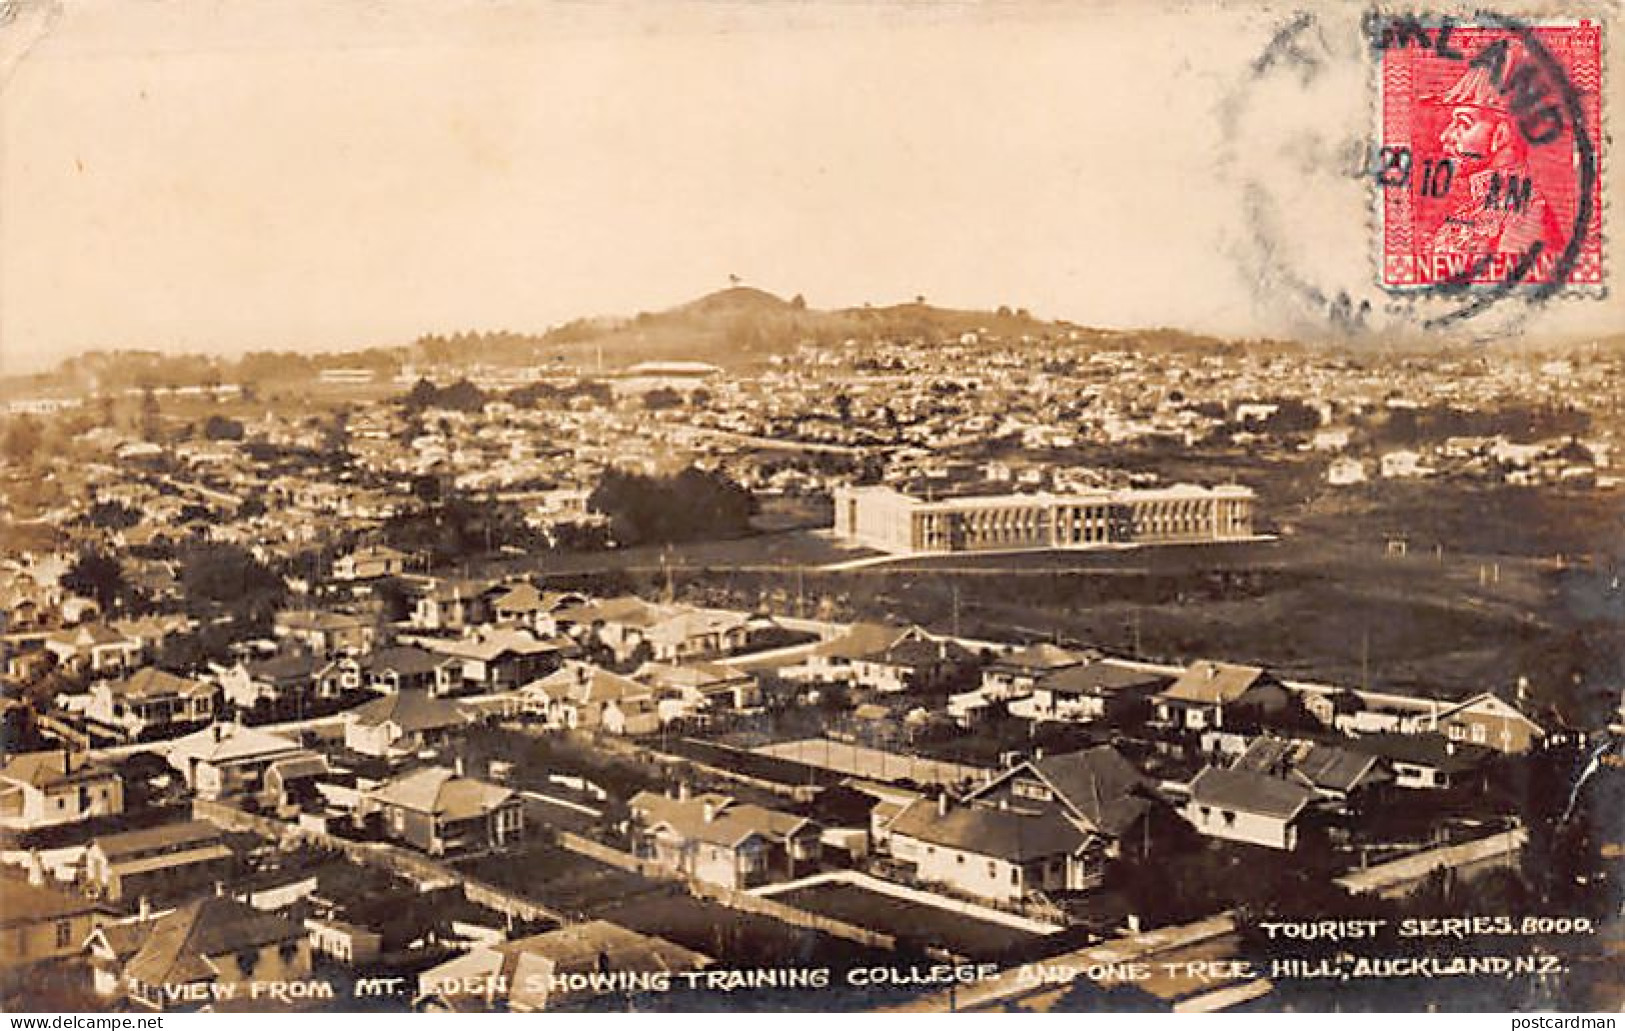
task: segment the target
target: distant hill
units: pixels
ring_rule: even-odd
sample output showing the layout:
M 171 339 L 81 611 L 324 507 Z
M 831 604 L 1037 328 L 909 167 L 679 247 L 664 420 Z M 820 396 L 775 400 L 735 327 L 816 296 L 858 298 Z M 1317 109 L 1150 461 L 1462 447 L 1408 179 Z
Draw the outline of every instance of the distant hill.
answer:
M 1035 317 L 1024 309 L 969 310 L 938 307 L 921 298 L 898 304 L 821 310 L 808 307 L 799 295 L 788 299 L 751 286 L 735 285 L 663 311 L 578 319 L 541 333 L 504 331 L 425 335 L 407 345 L 324 352 L 255 352 L 238 359 L 129 350 L 85 353 L 66 360 L 51 372 L 0 379 L 0 398 L 161 387 L 207 387 L 227 382 L 261 386 L 308 382 L 325 369 L 365 367 L 387 380 L 407 366 L 472 363 L 547 367 L 557 365 L 612 369 L 647 360 L 693 359 L 735 368 L 754 365 L 805 342 L 833 347 L 849 340 L 907 339 L 937 342 L 956 340 L 971 331 L 1015 341 L 1028 340 L 1036 349 L 1061 337 L 1096 349 L 1146 352 L 1296 350 L 1298 344 L 1276 341 L 1229 341 L 1175 329 L 1105 330 Z M 1615 335 L 1592 344 L 1603 352 L 1625 352 L 1625 336 Z M 1507 349 L 1548 350 L 1510 341 Z M 1550 350 L 1573 349 L 1573 342 Z

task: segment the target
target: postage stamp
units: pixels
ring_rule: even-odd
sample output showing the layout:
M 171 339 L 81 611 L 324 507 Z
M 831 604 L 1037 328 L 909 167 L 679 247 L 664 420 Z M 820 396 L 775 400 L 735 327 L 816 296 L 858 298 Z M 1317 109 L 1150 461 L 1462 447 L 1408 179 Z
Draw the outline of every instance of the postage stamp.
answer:
M 1381 286 L 1388 290 L 1444 292 L 1525 289 L 1541 294 L 1603 282 L 1601 155 L 1602 26 L 1591 20 L 1526 24 L 1484 15 L 1472 21 L 1389 19 L 1372 36 L 1379 64 L 1379 145 L 1375 183 L 1380 220 Z

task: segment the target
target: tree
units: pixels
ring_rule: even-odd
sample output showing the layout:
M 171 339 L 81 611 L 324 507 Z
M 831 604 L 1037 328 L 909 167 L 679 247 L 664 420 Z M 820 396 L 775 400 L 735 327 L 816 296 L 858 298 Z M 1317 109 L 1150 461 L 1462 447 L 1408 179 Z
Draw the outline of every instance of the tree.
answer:
M 89 524 L 98 528 L 116 531 L 130 528 L 140 523 L 140 512 L 136 509 L 115 501 L 103 501 L 92 504 L 84 517 Z
M 11 464 L 24 465 L 32 462 L 43 440 L 43 431 L 37 419 L 30 415 L 25 414 L 10 422 L 7 427 L 3 442 L 0 446 L 7 462 Z
M 62 575 L 62 584 L 76 595 L 94 598 L 104 611 L 111 611 L 125 595 L 128 588 L 119 559 L 98 550 L 88 550 L 81 553 L 70 568 Z
M 204 425 L 203 433 L 205 438 L 212 441 L 239 441 L 243 439 L 245 431 L 242 422 L 214 414 L 209 416 Z
M 161 417 L 161 408 L 152 386 L 147 386 L 143 390 L 140 412 L 140 432 L 143 440 L 150 442 L 159 442 L 162 436 Z

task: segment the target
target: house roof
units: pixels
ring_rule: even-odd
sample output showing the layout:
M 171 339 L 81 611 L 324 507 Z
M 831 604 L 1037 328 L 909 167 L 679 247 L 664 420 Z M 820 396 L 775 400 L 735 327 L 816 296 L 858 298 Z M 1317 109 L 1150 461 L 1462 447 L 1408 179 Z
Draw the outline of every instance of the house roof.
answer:
M 214 724 L 176 740 L 168 751 L 169 763 L 177 768 L 182 768 L 191 760 L 212 763 L 249 761 L 298 752 L 302 747 L 298 742 L 260 729 L 236 723 L 221 723 Z
M 1089 653 L 1073 651 L 1048 643 L 1036 643 L 999 657 L 990 665 L 994 668 L 1036 676 L 1080 665 L 1088 661 L 1091 657 Z
M 1070 855 L 1088 840 L 1087 834 L 1057 812 L 1031 813 L 974 803 L 951 806 L 946 814 L 939 814 L 936 801 L 923 799 L 913 803 L 891 823 L 890 833 L 947 848 L 1015 862 L 1059 855 Z
M 489 661 L 506 654 L 530 655 L 559 651 L 558 646 L 552 642 L 540 640 L 523 631 L 503 628 L 487 629 L 481 636 L 443 640 L 426 640 L 425 645 L 432 651 L 452 657 Z
M 289 651 L 265 659 L 250 661 L 243 666 L 250 678 L 277 683 L 298 682 L 312 677 L 323 662 L 311 653 L 303 651 Z
M 87 899 L 50 887 L 33 885 L 22 879 L 7 875 L 0 878 L 0 927 L 51 921 L 75 915 L 96 911 L 99 907 Z
M 557 671 L 526 686 L 523 690 L 544 693 L 549 699 L 569 700 L 580 705 L 596 703 L 601 704 L 616 700 L 650 695 L 651 689 L 649 685 L 584 662 L 569 662 Z
M 230 857 L 233 853 L 224 844 L 210 844 L 194 848 L 111 862 L 110 867 L 121 877 L 128 877 L 157 870 L 173 870 L 192 865 Z
M 1450 741 L 1444 735 L 1436 733 L 1404 734 L 1396 733 L 1365 734 L 1351 739 L 1348 745 L 1350 749 L 1370 754 L 1396 762 L 1434 768 L 1447 773 L 1465 772 L 1476 768 L 1490 759 L 1494 754 L 1492 750 L 1484 747 Z
M 11 757 L 0 770 L 0 780 L 25 784 L 37 788 L 45 788 L 56 785 L 115 778 L 117 774 L 89 760 L 84 753 L 62 749 L 18 754 Z
M 280 915 L 264 912 L 230 898 L 211 896 L 180 908 L 156 921 L 145 944 L 127 963 L 124 976 L 144 985 L 182 984 L 215 978 L 218 969 L 209 959 L 277 943 L 297 941 L 305 936 L 304 928 Z
M 908 636 L 922 636 L 924 632 L 915 627 L 901 627 L 870 623 L 858 623 L 852 625 L 845 634 L 817 645 L 813 650 L 813 654 L 829 658 L 860 659 L 870 655 L 881 653 Z
M 1201 660 L 1193 664 L 1158 696 L 1166 699 L 1208 704 L 1227 704 L 1239 699 L 1262 680 L 1266 672 L 1260 667 Z
M 946 638 L 930 639 L 919 637 L 907 637 L 894 643 L 877 656 L 867 656 L 872 661 L 877 661 L 896 666 L 912 668 L 927 667 L 940 663 L 964 664 L 975 660 L 975 654 L 956 642 Z
M 702 794 L 684 800 L 644 790 L 632 798 L 628 806 L 650 827 L 665 825 L 682 838 L 734 847 L 755 834 L 771 842 L 782 842 L 809 823 L 807 818 L 754 805 L 735 803 L 730 797 L 714 793 Z M 706 818 L 708 807 L 711 818 Z
M 211 823 L 193 820 L 98 837 L 91 843 L 112 861 L 123 856 L 160 849 L 219 842 L 223 839 L 220 830 Z
M 450 658 L 416 646 L 400 645 L 377 649 L 367 657 L 367 667 L 371 672 L 378 673 L 389 671 L 408 676 L 419 675 L 430 672 L 449 662 Z
M 473 818 L 492 811 L 514 797 L 514 792 L 509 789 L 472 778 L 460 776 L 453 770 L 431 765 L 382 784 L 370 794 L 373 799 L 384 804 L 436 815 L 448 820 L 459 820 Z
M 1543 735 L 1544 731 L 1539 725 L 1515 706 L 1493 694 L 1488 692 L 1482 692 L 1459 702 L 1439 712 L 1436 719 L 1443 720 L 1470 714 L 1478 714 L 1497 719 L 1505 719 L 1518 721 L 1530 728 L 1537 735 Z
M 496 951 L 516 958 L 528 956 L 551 961 L 553 972 L 562 973 L 608 970 L 663 971 L 700 969 L 711 962 L 709 957 L 658 937 L 643 934 L 604 920 L 567 925 L 545 933 L 497 945 Z
M 725 666 L 718 663 L 697 661 L 678 664 L 646 662 L 633 674 L 635 679 L 663 686 L 703 689 L 718 684 L 732 684 L 753 679 L 750 673 L 734 667 Z
M 124 679 L 109 682 L 109 691 L 126 698 L 151 698 L 169 695 L 190 695 L 213 694 L 214 687 L 202 682 L 181 677 L 156 667 L 146 667 Z
M 1313 791 L 1301 785 L 1281 778 L 1245 770 L 1207 767 L 1191 783 L 1191 795 L 1193 803 L 1287 820 L 1295 817 L 1316 797 Z
M 548 610 L 549 606 L 541 593 L 533 584 L 522 583 L 512 587 L 494 600 L 494 609 L 504 612 L 529 613 Z
M 471 718 L 454 702 L 432 697 L 426 691 L 413 689 L 400 691 L 368 702 L 351 711 L 351 720 L 363 726 L 379 726 L 392 723 L 407 733 L 464 725 Z
M 1052 787 L 1078 818 L 1094 829 L 1112 836 L 1119 836 L 1150 808 L 1150 801 L 1138 793 L 1146 782 L 1141 772 L 1115 749 L 1107 744 L 1080 751 L 1047 757 L 1026 764 Z
M 161 914 L 142 918 L 135 918 L 102 925 L 93 933 L 92 938 L 98 938 L 105 943 L 109 952 L 118 960 L 126 960 L 140 950 L 147 940 L 155 923 L 162 918 Z
M 1037 686 L 1059 695 L 1087 695 L 1092 696 L 1109 695 L 1131 690 L 1155 690 L 1169 683 L 1166 676 L 1126 666 L 1107 660 L 1103 660 L 1069 666 L 1046 674 L 1037 682 Z

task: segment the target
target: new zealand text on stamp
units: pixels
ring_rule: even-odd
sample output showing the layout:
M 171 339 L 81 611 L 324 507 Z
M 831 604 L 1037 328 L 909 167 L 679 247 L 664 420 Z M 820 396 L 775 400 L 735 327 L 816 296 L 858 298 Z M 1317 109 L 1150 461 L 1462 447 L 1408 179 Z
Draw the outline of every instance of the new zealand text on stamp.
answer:
M 1375 38 L 1380 60 L 1380 142 L 1377 188 L 1381 193 L 1382 286 L 1392 289 L 1432 289 L 1446 292 L 1526 286 L 1543 294 L 1569 285 L 1600 284 L 1603 280 L 1600 130 L 1601 27 L 1589 21 L 1527 25 L 1494 19 L 1473 24 L 1391 20 Z

